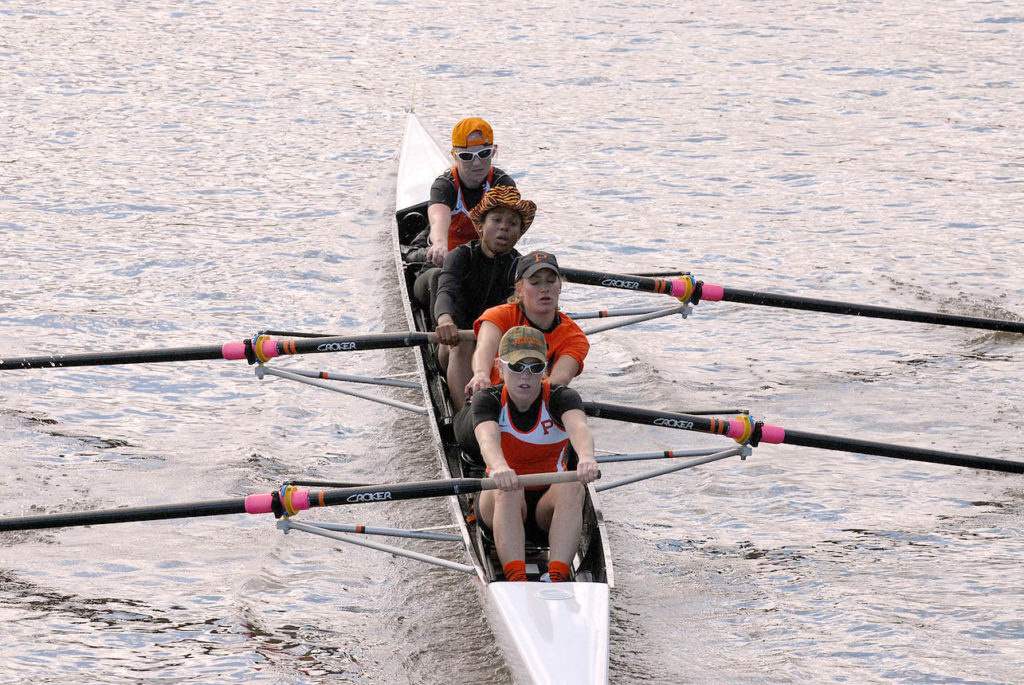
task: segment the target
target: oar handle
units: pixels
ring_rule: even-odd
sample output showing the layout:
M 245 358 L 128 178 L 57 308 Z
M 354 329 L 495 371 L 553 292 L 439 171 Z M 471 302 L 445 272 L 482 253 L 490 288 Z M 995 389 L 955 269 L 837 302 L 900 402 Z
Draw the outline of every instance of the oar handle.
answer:
M 523 487 L 534 487 L 577 481 L 578 477 L 576 471 L 565 471 L 563 472 L 529 474 L 518 476 L 519 484 Z M 481 481 L 481 490 L 491 490 L 498 489 L 494 479 L 486 478 Z
M 460 341 L 468 342 L 476 340 L 476 336 L 472 330 L 458 330 L 458 337 Z M 427 337 L 428 341 L 433 344 L 437 344 L 440 342 L 437 334 L 433 332 L 428 332 Z

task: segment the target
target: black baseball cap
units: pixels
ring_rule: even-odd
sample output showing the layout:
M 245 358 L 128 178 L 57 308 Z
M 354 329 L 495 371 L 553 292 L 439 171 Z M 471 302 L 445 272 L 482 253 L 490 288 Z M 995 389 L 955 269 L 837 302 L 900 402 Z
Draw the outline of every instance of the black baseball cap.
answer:
M 561 274 L 556 257 L 552 254 L 546 252 L 534 251 L 520 257 L 516 263 L 516 282 L 523 279 L 542 269 L 552 269 L 560 278 Z

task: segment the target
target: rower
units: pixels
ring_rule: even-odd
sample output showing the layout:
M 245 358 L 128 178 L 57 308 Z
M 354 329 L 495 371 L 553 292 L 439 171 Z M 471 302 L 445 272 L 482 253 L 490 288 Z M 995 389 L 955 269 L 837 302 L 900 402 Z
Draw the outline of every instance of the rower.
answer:
M 496 360 L 500 340 L 503 334 L 514 326 L 530 326 L 542 332 L 546 342 L 549 381 L 554 384 L 566 385 L 581 372 L 590 346 L 585 334 L 571 318 L 558 310 L 562 282 L 561 274 L 556 257 L 551 253 L 535 251 L 521 257 L 516 263 L 515 292 L 509 303 L 487 309 L 473 325 L 477 340 L 472 360 L 472 376 L 464 390 L 467 396 L 500 382 Z
M 474 396 L 472 404 L 474 435 L 497 490 L 485 490 L 478 499 L 478 511 L 484 524 L 493 531 L 496 549 L 507 581 L 526 581 L 525 554 L 526 529 L 534 525 L 547 532 L 549 544 L 548 579 L 553 582 L 571 581 L 571 563 L 579 544 L 585 493 L 583 484 L 592 482 L 600 476 L 594 453 L 594 443 L 579 394 L 566 386 L 552 384 L 543 378 L 547 360 L 547 345 L 541 331 L 525 326 L 514 326 L 502 336 L 498 348 L 503 384 L 485 389 Z M 578 458 L 578 481 L 524 490 L 519 484 L 518 475 L 566 470 L 566 456 L 570 443 Z
M 514 246 L 532 223 L 536 212 L 535 202 L 523 200 L 515 187 L 497 186 L 487 191 L 482 199 L 469 214 L 479 238 L 464 244 L 448 253 L 438 282 L 433 314 L 437 323 L 436 332 L 442 345 L 439 355 L 443 369 L 447 363 L 448 387 L 456 410 L 462 409 L 465 401 L 464 389 L 472 374 L 471 364 L 475 341 L 459 341 L 458 330 L 472 328 L 476 318 L 489 308 L 504 303 L 514 291 L 514 267 L 519 254 Z
M 414 284 L 414 295 L 425 308 L 431 307 L 440 269 L 448 252 L 478 236 L 469 214 L 490 188 L 498 186 L 517 186 L 507 173 L 492 165 L 497 148 L 491 126 L 482 119 L 473 117 L 460 120 L 453 129 L 451 155 L 455 165 L 438 176 L 431 187 L 427 213 L 429 225 L 429 244 L 425 253 L 426 261 Z

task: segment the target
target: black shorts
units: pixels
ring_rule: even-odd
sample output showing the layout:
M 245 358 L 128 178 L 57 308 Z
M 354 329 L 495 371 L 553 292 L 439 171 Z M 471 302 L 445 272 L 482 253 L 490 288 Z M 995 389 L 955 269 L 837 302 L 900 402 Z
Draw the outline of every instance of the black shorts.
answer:
M 472 404 L 468 401 L 453 419 L 453 429 L 456 440 L 469 458 L 470 463 L 481 468 L 485 467 L 475 435 Z

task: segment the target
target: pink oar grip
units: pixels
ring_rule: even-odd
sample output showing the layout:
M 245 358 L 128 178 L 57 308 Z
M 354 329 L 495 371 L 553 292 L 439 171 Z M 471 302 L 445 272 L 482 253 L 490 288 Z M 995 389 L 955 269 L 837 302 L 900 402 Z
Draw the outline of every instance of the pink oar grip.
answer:
M 719 301 L 723 299 L 724 295 L 724 287 L 712 284 L 704 284 L 701 287 L 701 299 L 711 301 Z M 688 296 L 687 289 L 687 282 L 682 279 L 677 279 L 672 281 L 672 296 L 679 298 L 685 298 Z
M 306 510 L 310 508 L 309 497 L 310 490 L 306 489 L 307 490 L 297 490 L 291 495 L 292 508 L 296 511 Z
M 245 341 L 240 342 L 233 342 L 227 343 L 222 346 L 222 356 L 224 359 L 231 360 L 245 359 Z M 263 357 L 269 359 L 279 356 L 277 339 L 270 338 L 262 341 L 261 346 Z
M 729 419 L 729 429 L 726 435 L 734 440 L 741 437 L 744 433 L 747 427 L 745 423 L 736 419 Z
M 768 424 L 762 424 L 761 429 L 761 435 L 759 441 L 774 444 L 783 444 L 785 437 L 785 429 L 779 426 Z M 741 439 L 747 427 L 744 422 L 737 419 L 731 419 L 729 422 L 729 428 L 727 436 L 734 439 Z
M 271 513 L 273 510 L 273 493 L 260 493 L 247 496 L 245 499 L 245 507 L 246 513 L 255 514 Z M 296 511 L 302 511 L 310 508 L 309 497 L 309 489 L 305 490 L 297 490 L 292 493 L 291 498 L 292 509 Z
M 724 287 L 717 285 L 704 283 L 702 286 L 701 293 L 701 299 L 709 301 L 721 301 L 724 296 Z
M 773 444 L 783 444 L 785 437 L 785 428 L 776 425 L 764 424 L 761 428 L 761 441 Z
M 679 298 L 686 297 L 687 283 L 681 279 L 672 280 L 672 289 L 671 296 Z
M 272 513 L 272 493 L 261 493 L 247 496 L 245 499 L 245 507 L 246 513 L 253 514 Z
M 263 356 L 268 359 L 279 356 L 278 347 L 278 339 L 267 339 L 262 342 L 261 348 L 262 347 Z

